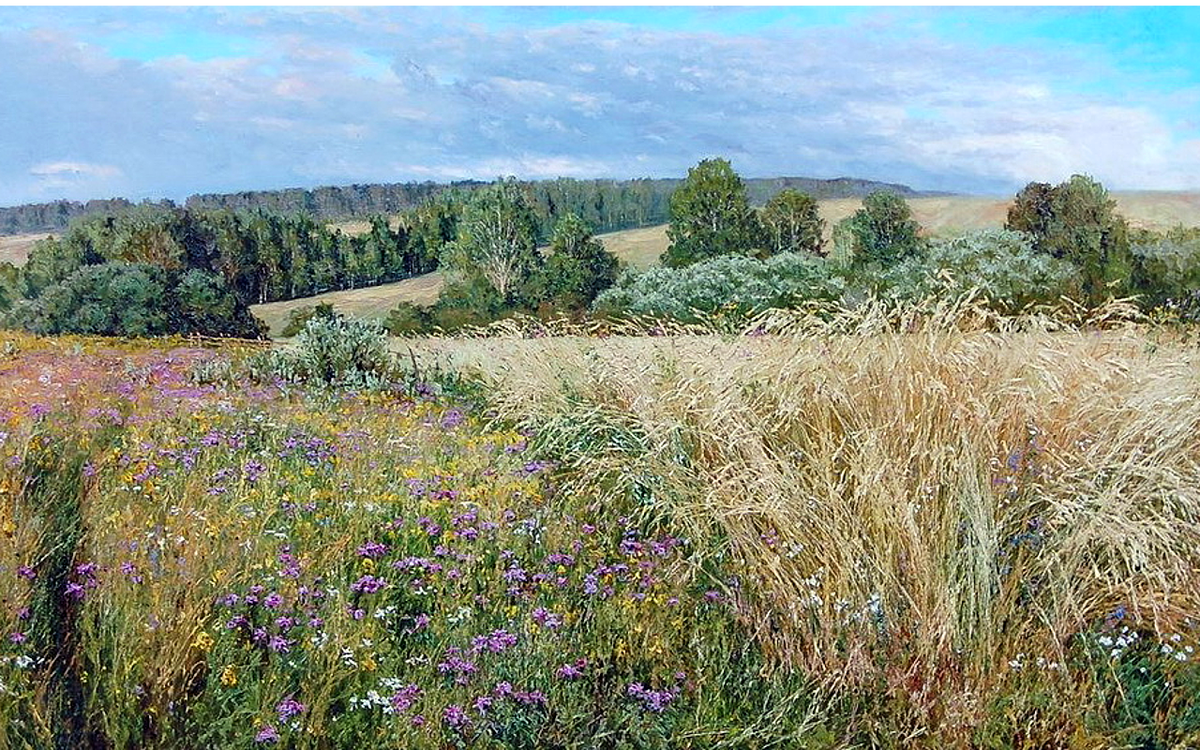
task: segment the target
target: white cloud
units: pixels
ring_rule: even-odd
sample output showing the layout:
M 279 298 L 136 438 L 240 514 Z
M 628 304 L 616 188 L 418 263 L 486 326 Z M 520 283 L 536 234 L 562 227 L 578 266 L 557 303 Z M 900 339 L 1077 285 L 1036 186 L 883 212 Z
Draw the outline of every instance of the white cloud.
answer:
M 52 177 L 61 179 L 78 178 L 108 178 L 120 176 L 122 172 L 119 168 L 111 165 L 96 164 L 74 161 L 43 162 L 28 169 L 30 174 L 40 177 Z
M 855 26 L 804 31 L 780 28 L 759 36 L 645 30 L 614 23 L 576 23 L 543 28 L 487 27 L 468 9 L 239 10 L 210 8 L 150 14 L 159 24 L 186 23 L 255 40 L 254 53 L 199 61 L 178 55 L 142 63 L 108 57 L 98 45 L 85 43 L 87 24 L 45 23 L 33 32 L 0 29 L 0 59 L 23 62 L 0 67 L 0 87 L 12 105 L 0 111 L 0 174 L 28 174 L 27 182 L 5 187 L 5 198 L 40 199 L 52 188 L 75 197 L 121 185 L 132 194 L 183 197 L 191 192 L 426 178 L 679 175 L 701 158 L 724 153 L 744 175 L 860 176 L 940 189 L 1006 191 L 1031 179 L 1056 180 L 1075 172 L 1089 172 L 1113 188 L 1200 187 L 1200 127 L 1194 115 L 1200 89 L 1150 93 L 1095 54 L 1028 46 L 980 50 L 924 29 L 897 29 L 881 10 Z M 75 18 L 86 11 L 45 10 L 41 18 Z M 30 174 L 31 153 L 41 173 Z

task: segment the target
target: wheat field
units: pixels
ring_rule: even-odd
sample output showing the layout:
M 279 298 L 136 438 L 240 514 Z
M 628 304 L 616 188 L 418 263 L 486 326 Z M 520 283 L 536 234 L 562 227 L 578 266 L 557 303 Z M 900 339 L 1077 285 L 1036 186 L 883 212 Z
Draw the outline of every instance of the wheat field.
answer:
M 1006 682 L 1031 678 L 1020 669 L 1035 662 L 1051 681 L 1082 634 L 1115 620 L 1167 637 L 1200 621 L 1200 354 L 1192 344 L 1159 342 L 1144 329 L 992 331 L 878 326 L 843 335 L 495 338 L 396 341 L 395 348 L 413 360 L 476 373 L 486 381 L 499 415 L 541 436 L 551 453 L 565 458 L 572 479 L 562 491 L 606 502 L 634 496 L 644 511 L 691 538 L 712 540 L 708 554 L 738 569 L 747 619 L 781 668 L 799 668 L 841 688 L 878 677 L 879 653 L 888 652 L 887 683 L 910 696 L 922 720 L 969 726 L 981 720 L 982 698 Z M 1054 688 L 1069 705 L 1069 685 Z

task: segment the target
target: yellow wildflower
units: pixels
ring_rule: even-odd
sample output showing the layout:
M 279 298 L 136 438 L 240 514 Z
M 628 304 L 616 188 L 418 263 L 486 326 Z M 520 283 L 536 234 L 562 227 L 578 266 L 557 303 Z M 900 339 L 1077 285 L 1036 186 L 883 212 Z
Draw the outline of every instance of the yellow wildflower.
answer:
M 196 636 L 191 645 L 196 648 L 207 653 L 213 646 L 215 641 L 212 636 L 205 631 L 200 631 Z

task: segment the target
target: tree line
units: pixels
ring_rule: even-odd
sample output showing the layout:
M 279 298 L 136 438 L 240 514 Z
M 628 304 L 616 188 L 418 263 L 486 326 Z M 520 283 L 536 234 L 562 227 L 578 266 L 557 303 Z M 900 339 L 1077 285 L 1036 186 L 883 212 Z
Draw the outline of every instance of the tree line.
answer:
M 491 183 L 470 180 L 446 183 L 426 182 L 376 184 L 199 194 L 188 197 L 183 207 L 195 212 L 221 211 L 302 214 L 321 221 L 363 220 L 378 215 L 394 215 L 416 208 L 447 193 L 467 194 Z M 574 213 L 601 233 L 666 222 L 670 196 L 683 182 L 676 178 L 646 178 L 626 180 L 583 180 L 562 178 L 522 183 L 529 192 L 538 221 L 539 242 L 548 242 L 558 216 Z M 135 204 L 123 198 L 85 202 L 63 201 L 0 208 L 0 234 L 65 231 L 72 219 L 95 215 L 111 215 L 136 208 Z M 784 189 L 796 189 L 819 199 L 858 197 L 884 189 L 908 196 L 919 195 L 909 187 L 849 178 L 826 180 L 798 177 L 748 179 L 749 198 L 759 206 Z M 171 200 L 138 204 L 166 209 L 177 207 Z
M 851 305 L 866 297 L 913 299 L 978 289 L 993 306 L 1008 311 L 1065 296 L 1093 305 L 1112 297 L 1138 295 L 1149 306 L 1187 310 L 1200 307 L 1200 230 L 1180 228 L 1164 235 L 1130 228 L 1101 184 L 1080 174 L 1058 185 L 1030 183 L 1016 195 L 1004 228 L 947 239 L 926 238 L 903 196 L 893 191 L 870 192 L 858 211 L 827 231 L 814 196 L 789 187 L 775 193 L 761 208 L 753 206 L 748 185 L 725 159 L 704 159 L 666 198 L 669 243 L 659 267 L 640 274 L 624 268 L 596 237 L 597 194 L 583 182 L 564 180 L 542 183 L 540 189 L 512 178 L 439 194 L 389 219 L 373 216 L 364 232 L 351 235 L 302 213 L 212 210 L 142 205 L 112 215 L 77 218 L 63 236 L 38 242 L 24 267 L 0 266 L 0 308 L 6 323 L 43 333 L 71 332 L 133 335 L 175 332 L 262 336 L 262 327 L 247 311 L 250 305 L 390 282 L 441 269 L 447 284 L 433 308 L 400 305 L 387 325 L 397 333 L 484 323 L 518 312 L 546 315 L 663 315 L 686 319 L 722 311 L 739 315 L 821 299 Z M 634 202 L 648 211 L 654 206 L 648 193 Z M 292 328 L 318 311 L 302 310 Z
M 832 228 L 830 243 L 823 240 L 825 228 L 812 197 L 788 189 L 774 196 L 762 210 L 752 208 L 746 186 L 725 159 L 710 159 L 697 165 L 671 199 L 670 243 L 659 268 L 624 276 L 595 300 L 594 311 L 606 314 L 662 315 L 688 321 L 719 314 L 743 317 L 771 307 L 790 307 L 818 299 L 850 306 L 867 297 L 912 300 L 976 291 L 985 303 L 1007 313 L 1067 297 L 1092 307 L 1110 298 L 1137 297 L 1144 307 L 1184 319 L 1200 320 L 1200 229 L 1179 227 L 1162 234 L 1129 226 L 1104 186 L 1086 175 L 1075 175 L 1057 186 L 1033 181 L 1015 195 L 1003 228 L 979 231 L 952 238 L 927 238 L 903 196 L 887 190 L 865 196 L 861 209 Z

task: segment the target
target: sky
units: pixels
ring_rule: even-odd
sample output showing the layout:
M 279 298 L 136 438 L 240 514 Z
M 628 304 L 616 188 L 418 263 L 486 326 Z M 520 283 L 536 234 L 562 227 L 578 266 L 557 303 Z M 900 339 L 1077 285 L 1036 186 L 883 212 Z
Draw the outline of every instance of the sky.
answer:
M 0 205 L 110 197 L 182 199 L 193 193 L 451 179 L 680 177 L 702 158 L 725 157 L 742 176 L 856 177 L 909 184 L 920 189 L 1006 196 L 1030 181 L 1059 182 L 1074 173 L 1091 174 L 1113 190 L 1200 188 L 1200 8 L 598 7 L 271 7 L 0 7 Z

